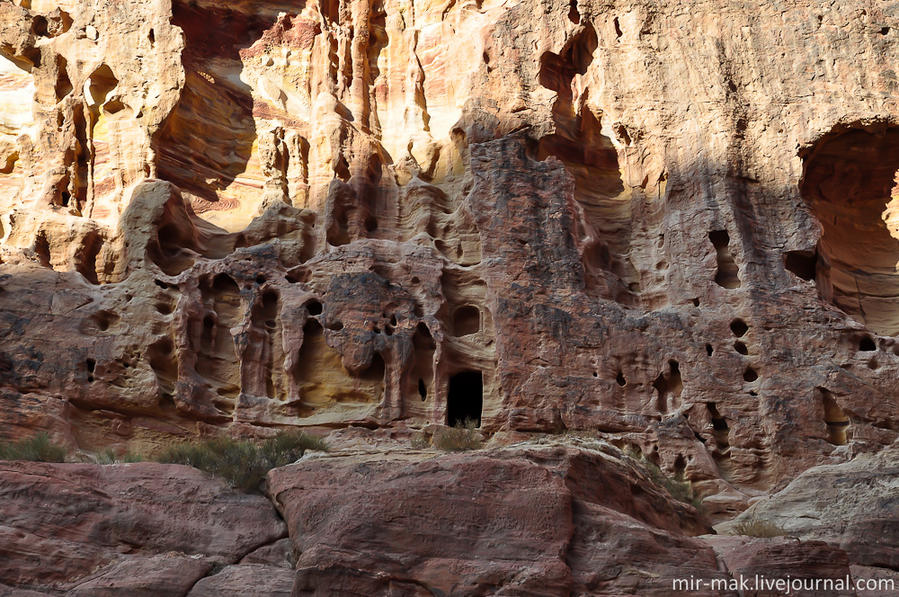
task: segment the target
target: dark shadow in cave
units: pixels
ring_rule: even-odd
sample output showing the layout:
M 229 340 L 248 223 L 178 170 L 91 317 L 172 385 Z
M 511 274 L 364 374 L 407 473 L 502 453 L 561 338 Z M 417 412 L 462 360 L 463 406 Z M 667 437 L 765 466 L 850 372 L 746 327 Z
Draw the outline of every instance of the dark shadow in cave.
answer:
M 453 375 L 450 379 L 447 403 L 447 424 L 451 426 L 463 426 L 467 420 L 474 420 L 479 428 L 481 424 L 481 418 L 483 398 L 483 377 L 481 371 L 464 371 Z

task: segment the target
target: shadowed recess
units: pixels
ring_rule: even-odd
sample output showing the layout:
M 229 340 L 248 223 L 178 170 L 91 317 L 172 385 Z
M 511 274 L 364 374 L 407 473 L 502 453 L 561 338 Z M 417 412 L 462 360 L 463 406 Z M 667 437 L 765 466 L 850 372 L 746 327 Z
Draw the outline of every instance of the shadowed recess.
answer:
M 483 380 L 481 371 L 465 371 L 453 375 L 450 379 L 447 406 L 447 424 L 451 426 L 463 426 L 467 420 L 475 421 L 477 426 L 480 427 L 483 396 Z
M 893 335 L 899 332 L 899 191 L 896 180 L 899 167 L 899 126 L 872 131 L 858 129 L 836 130 L 824 137 L 805 155 L 804 174 L 801 184 L 802 196 L 811 207 L 822 227 L 823 233 L 819 242 L 816 278 L 821 296 L 867 326 L 871 330 L 884 335 Z

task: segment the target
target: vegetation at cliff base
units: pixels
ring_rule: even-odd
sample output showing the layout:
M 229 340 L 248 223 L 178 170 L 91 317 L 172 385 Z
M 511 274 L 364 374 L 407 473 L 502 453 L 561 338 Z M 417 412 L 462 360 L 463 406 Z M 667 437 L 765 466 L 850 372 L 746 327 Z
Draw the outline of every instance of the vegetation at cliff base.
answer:
M 750 519 L 741 521 L 734 525 L 731 530 L 731 534 L 736 535 L 743 535 L 761 538 L 767 538 L 778 537 L 788 535 L 784 529 L 769 521 L 757 519 L 756 517 L 751 517 Z
M 66 448 L 53 443 L 47 433 L 42 432 L 32 437 L 13 442 L 6 442 L 0 443 L 0 460 L 18 460 L 44 462 L 65 462 Z
M 479 432 L 477 428 L 477 421 L 467 418 L 461 426 L 442 428 L 434 432 L 433 439 L 433 446 L 444 451 L 462 451 L 475 450 L 480 448 L 482 444 L 482 440 Z
M 295 462 L 308 450 L 327 451 L 327 446 L 321 438 L 299 431 L 285 431 L 261 442 L 220 437 L 172 446 L 155 457 L 158 462 L 189 465 L 226 479 L 231 486 L 246 491 L 251 491 L 257 489 L 269 470 Z

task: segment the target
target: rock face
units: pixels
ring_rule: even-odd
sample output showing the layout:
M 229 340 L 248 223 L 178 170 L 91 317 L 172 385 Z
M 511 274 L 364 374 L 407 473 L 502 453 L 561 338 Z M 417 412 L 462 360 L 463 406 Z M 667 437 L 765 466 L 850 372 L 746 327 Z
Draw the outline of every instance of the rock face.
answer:
M 340 433 L 361 426 L 394 451 L 422 429 L 472 420 L 494 447 L 540 434 L 598 435 L 688 488 L 712 523 L 729 521 L 761 496 L 782 490 L 810 466 L 838 466 L 862 454 L 894 462 L 899 428 L 899 273 L 899 81 L 899 6 L 894 2 L 683 2 L 647 0 L 485 0 L 474 2 L 214 0 L 7 0 L 0 3 L 0 440 L 16 440 L 44 430 L 74 453 L 106 451 L 151 453 L 178 439 L 206 435 L 265 436 L 284 426 Z M 535 472 L 529 456 L 492 455 L 446 465 L 477 485 L 482 466 L 544 501 L 558 529 L 536 515 L 522 523 L 542 537 L 540 549 L 485 550 L 478 587 L 525 586 L 550 578 L 573 590 L 643 591 L 638 580 L 589 578 L 557 552 L 577 543 L 565 525 L 622 525 L 619 514 L 646 524 L 646 545 L 675 530 L 624 499 L 593 517 L 594 498 L 578 497 L 568 485 L 570 453 Z M 226 576 L 201 580 L 192 590 L 214 594 L 229 577 L 284 591 L 286 575 L 258 570 L 269 563 L 224 561 Z M 347 562 L 309 553 L 300 565 L 308 591 L 347 571 Z M 442 472 L 398 459 L 370 474 L 386 488 L 402 466 L 427 481 L 420 497 L 433 500 Z M 314 480 L 319 500 L 335 491 L 321 466 L 349 475 L 356 461 L 333 459 L 300 470 Z M 417 579 L 449 591 L 430 553 L 412 554 Z M 359 586 L 380 587 L 373 539 L 358 563 Z M 816 531 L 805 536 L 857 554 L 869 551 Z M 850 559 L 853 566 L 896 567 L 895 556 Z M 102 560 L 138 578 L 148 561 Z M 323 545 L 346 545 L 353 540 L 321 530 Z M 208 553 L 183 565 L 201 578 Z M 895 539 L 895 514 L 876 527 Z M 673 543 L 662 559 L 678 562 L 683 545 Z M 114 590 L 101 575 L 87 591 Z M 524 480 L 539 472 L 547 487 L 530 487 Z M 515 580 L 509 561 L 519 562 L 529 573 Z M 530 503 L 501 502 L 510 512 Z M 477 512 L 459 511 L 474 526 Z
M 742 510 L 753 493 L 784 485 L 799 469 L 886 446 L 897 437 L 896 354 L 892 281 L 896 242 L 891 233 L 897 102 L 890 66 L 897 54 L 892 5 L 868 9 L 850 2 L 826 9 L 800 3 L 756 9 L 633 2 L 538 2 L 435 5 L 394 3 L 308 4 L 300 9 L 277 2 L 132 2 L 109 10 L 95 3 L 2 3 L 3 170 L 0 174 L 0 311 L 4 321 L 0 373 L 6 437 L 45 428 L 74 447 L 151 450 L 192 428 L 253 433 L 271 426 L 422 425 L 476 419 L 485 431 L 601 430 L 641 450 L 671 474 L 685 475 L 726 514 Z
M 899 568 L 899 459 L 899 445 L 895 444 L 877 455 L 862 455 L 847 463 L 814 467 L 801 474 L 782 490 L 756 503 L 732 522 L 721 524 L 722 531 L 748 521 L 764 520 L 780 528 L 787 534 L 807 540 L 822 540 L 839 546 L 847 552 L 853 564 L 895 569 Z
M 3 522 L 0 528 L 0 584 L 77 595 L 183 595 L 215 566 L 234 564 L 258 548 L 274 542 L 287 534 L 283 523 L 266 498 L 234 492 L 221 481 L 189 467 L 148 463 L 107 466 L 84 464 L 55 464 L 0 462 L 0 497 L 3 503 Z
M 530 448 L 512 448 L 488 454 L 450 456 L 434 459 L 420 453 L 365 458 L 331 457 L 315 459 L 271 472 L 270 495 L 283 513 L 299 556 L 295 594 L 410 594 L 479 595 L 510 594 L 568 595 L 573 594 L 670 594 L 673 576 L 722 577 L 712 548 L 683 534 L 702 532 L 704 526 L 690 506 L 670 502 L 665 492 L 611 452 L 546 446 Z

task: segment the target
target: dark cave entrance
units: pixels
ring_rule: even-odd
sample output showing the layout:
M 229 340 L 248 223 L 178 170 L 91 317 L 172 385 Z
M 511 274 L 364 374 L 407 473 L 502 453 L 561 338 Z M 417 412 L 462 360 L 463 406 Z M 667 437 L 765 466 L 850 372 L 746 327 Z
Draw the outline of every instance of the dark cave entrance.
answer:
M 481 371 L 464 371 L 453 375 L 450 379 L 447 403 L 447 424 L 451 426 L 463 426 L 467 418 L 476 421 L 476 425 L 480 428 L 483 397 L 483 379 Z

